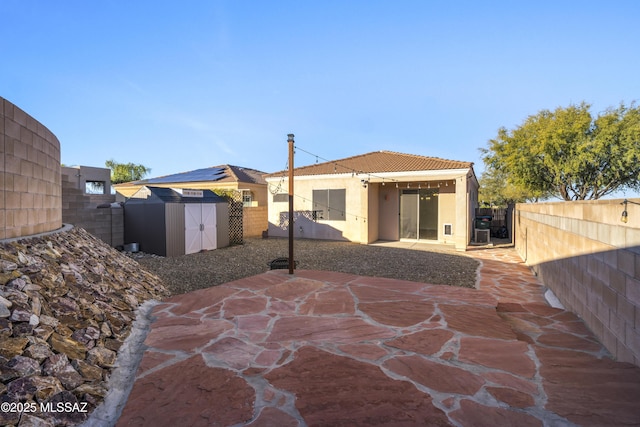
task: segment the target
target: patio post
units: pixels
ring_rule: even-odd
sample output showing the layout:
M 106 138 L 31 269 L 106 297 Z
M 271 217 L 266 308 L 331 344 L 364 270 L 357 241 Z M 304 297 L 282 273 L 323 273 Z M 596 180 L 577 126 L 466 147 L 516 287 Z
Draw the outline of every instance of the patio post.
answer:
M 294 227 L 294 186 L 293 180 L 294 158 L 294 134 L 288 134 L 289 159 L 288 163 L 289 167 L 289 172 L 288 176 L 289 184 L 288 198 L 289 204 L 289 222 L 288 226 L 289 246 L 289 253 L 288 266 L 290 276 L 294 273 Z

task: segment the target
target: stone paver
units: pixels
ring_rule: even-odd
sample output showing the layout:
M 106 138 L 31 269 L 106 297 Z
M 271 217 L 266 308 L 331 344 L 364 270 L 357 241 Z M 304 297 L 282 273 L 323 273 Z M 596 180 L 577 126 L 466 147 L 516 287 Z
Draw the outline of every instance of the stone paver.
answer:
M 613 360 L 579 319 L 566 311 L 549 307 L 543 297 L 543 288 L 512 248 L 470 251 L 469 255 L 481 261 L 476 290 L 327 272 L 298 270 L 292 277 L 285 271 L 274 271 L 168 299 L 154 309 L 155 320 L 145 343 L 147 347 L 118 425 L 187 425 L 314 426 L 318 425 L 461 426 L 563 426 L 640 425 L 640 368 Z

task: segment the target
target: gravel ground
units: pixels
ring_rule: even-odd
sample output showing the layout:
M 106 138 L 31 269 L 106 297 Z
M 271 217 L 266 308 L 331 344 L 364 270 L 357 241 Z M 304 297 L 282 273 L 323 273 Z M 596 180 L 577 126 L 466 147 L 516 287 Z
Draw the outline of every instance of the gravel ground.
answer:
M 467 256 L 448 251 L 426 250 L 415 250 L 387 247 L 363 245 L 355 243 L 304 239 L 296 239 L 294 243 L 294 257 L 298 262 L 298 269 L 336 271 L 366 276 L 375 276 L 429 283 L 474 288 L 478 262 Z M 262 273 L 269 270 L 267 263 L 275 258 L 288 256 L 288 240 L 276 238 L 249 238 L 243 244 L 220 249 L 177 257 L 163 257 L 141 254 L 133 254 L 140 264 L 147 270 L 159 276 L 165 283 L 172 294 L 179 294 L 225 283 L 242 278 Z

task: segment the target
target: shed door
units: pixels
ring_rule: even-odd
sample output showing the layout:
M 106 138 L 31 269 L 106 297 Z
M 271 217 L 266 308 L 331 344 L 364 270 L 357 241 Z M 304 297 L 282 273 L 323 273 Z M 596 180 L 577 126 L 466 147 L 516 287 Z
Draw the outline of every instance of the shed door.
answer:
M 190 203 L 185 205 L 185 254 L 195 253 L 204 250 L 217 249 L 217 243 L 215 204 L 208 204 Z
M 201 237 L 202 245 L 202 249 L 206 250 L 217 249 L 217 236 L 216 229 L 217 225 L 216 216 L 216 208 L 215 204 L 202 204 L 202 218 L 201 223 L 203 227 Z
M 195 253 L 200 251 L 202 249 L 201 234 L 201 204 L 188 204 L 190 203 L 184 205 L 185 213 L 185 254 Z

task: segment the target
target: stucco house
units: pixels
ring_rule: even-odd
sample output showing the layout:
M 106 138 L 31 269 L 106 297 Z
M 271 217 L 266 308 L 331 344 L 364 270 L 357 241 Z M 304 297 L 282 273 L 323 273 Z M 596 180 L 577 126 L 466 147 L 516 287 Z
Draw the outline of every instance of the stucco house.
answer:
M 473 163 L 387 151 L 378 151 L 342 159 L 315 164 L 294 169 L 294 237 L 343 240 L 369 244 L 379 240 L 391 241 L 406 240 L 447 244 L 458 250 L 465 250 L 472 237 L 474 214 L 478 198 L 478 182 L 473 169 Z M 288 172 L 284 171 L 265 175 L 270 194 L 268 204 L 269 236 L 287 237 L 288 233 Z

